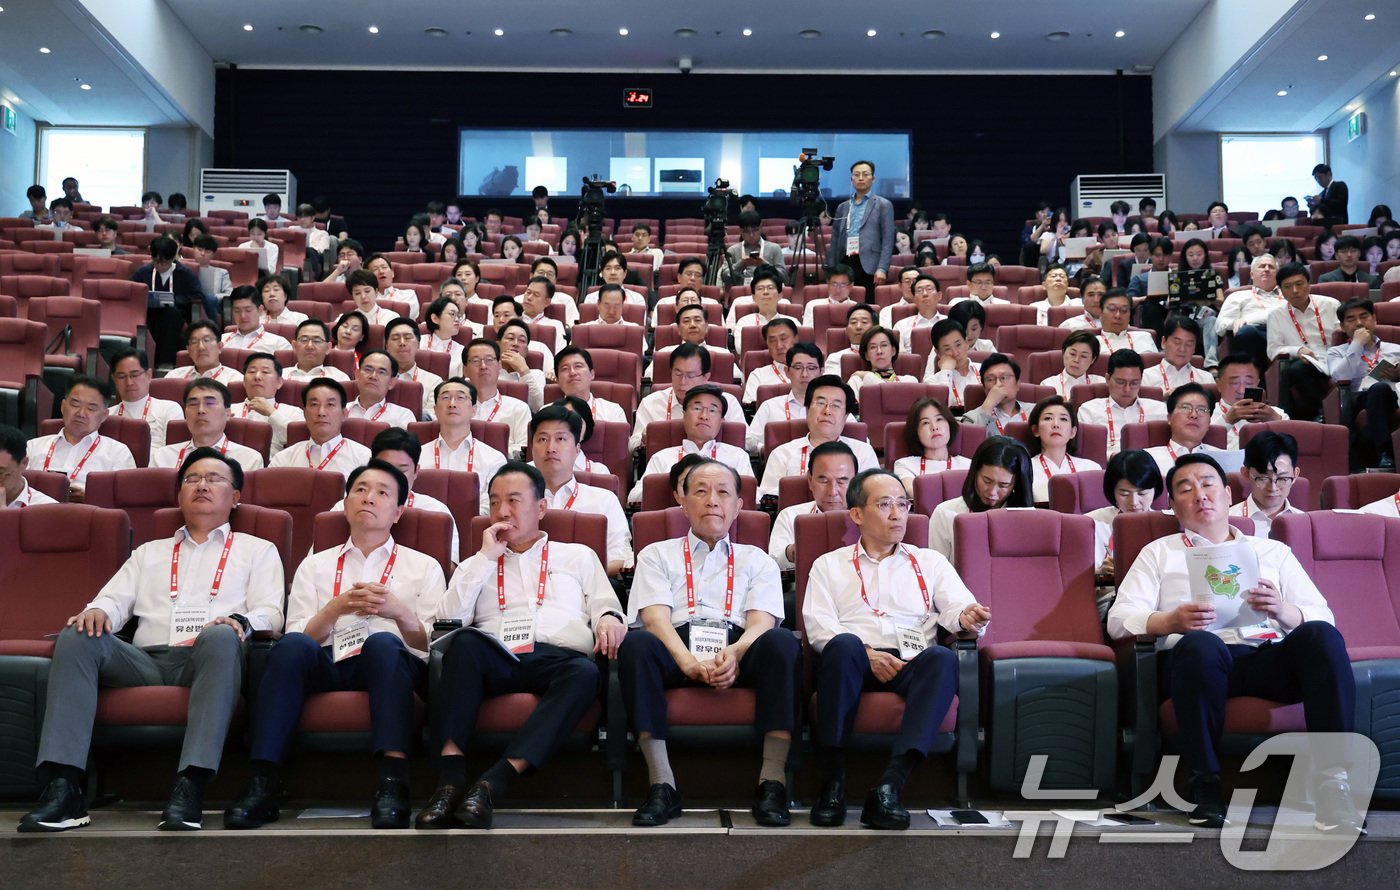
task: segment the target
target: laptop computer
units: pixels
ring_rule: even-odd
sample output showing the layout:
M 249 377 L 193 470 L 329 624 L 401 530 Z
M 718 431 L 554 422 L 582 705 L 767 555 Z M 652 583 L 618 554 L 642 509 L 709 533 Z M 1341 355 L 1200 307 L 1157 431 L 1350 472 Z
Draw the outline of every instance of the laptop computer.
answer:
M 1212 300 L 1216 297 L 1211 285 L 1215 273 L 1213 269 L 1197 269 L 1172 271 L 1168 275 L 1168 296 L 1171 301 L 1186 300 Z

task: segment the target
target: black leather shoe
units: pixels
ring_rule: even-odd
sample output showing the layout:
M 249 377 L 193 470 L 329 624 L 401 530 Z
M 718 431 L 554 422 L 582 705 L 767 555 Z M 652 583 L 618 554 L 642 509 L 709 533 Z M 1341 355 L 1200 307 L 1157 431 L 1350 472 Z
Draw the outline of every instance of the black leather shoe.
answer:
M 67 779 L 57 778 L 49 782 L 40 798 L 39 806 L 22 817 L 17 828 L 21 832 L 60 832 L 90 824 L 82 789 Z
M 175 782 L 166 806 L 162 814 L 158 829 L 166 831 L 202 830 L 202 817 L 203 795 L 202 790 L 187 777 L 181 776 Z
M 411 815 L 411 803 L 408 784 L 405 780 L 391 777 L 381 778 L 371 809 L 371 824 L 374 829 L 405 829 L 409 827 Z
M 249 783 L 241 797 L 224 811 L 224 828 L 229 829 L 254 829 L 271 822 L 277 821 L 280 817 L 278 801 L 282 794 L 282 787 L 279 780 L 265 776 L 255 776 Z
M 465 827 L 479 829 L 491 829 L 493 817 L 493 808 L 490 786 L 484 781 L 477 780 L 469 789 L 456 812 L 457 817 Z
M 910 824 L 910 813 L 900 804 L 900 793 L 891 785 L 887 783 L 877 786 L 868 793 L 861 815 L 861 823 L 880 830 L 906 830 Z
M 836 779 L 825 782 L 820 791 L 817 803 L 810 809 L 809 818 L 812 825 L 820 827 L 835 827 L 843 825 L 847 815 L 847 807 L 846 792 L 844 780 Z
M 773 780 L 760 781 L 756 789 L 751 813 L 758 824 L 767 827 L 784 827 L 789 825 L 791 820 L 786 789 L 784 783 Z
M 666 783 L 658 783 L 651 786 L 647 800 L 633 815 L 632 825 L 642 827 L 656 827 L 666 824 L 673 818 L 679 817 L 682 812 L 681 799 L 678 791 Z
M 461 828 L 461 823 L 455 814 L 462 802 L 466 792 L 458 786 L 447 784 L 436 789 L 416 818 L 415 829 L 446 829 Z
M 1188 820 L 1191 825 L 1200 827 L 1218 829 L 1228 825 L 1227 808 L 1222 785 L 1218 774 L 1203 774 L 1192 777 L 1193 795 L 1196 805 L 1190 814 Z

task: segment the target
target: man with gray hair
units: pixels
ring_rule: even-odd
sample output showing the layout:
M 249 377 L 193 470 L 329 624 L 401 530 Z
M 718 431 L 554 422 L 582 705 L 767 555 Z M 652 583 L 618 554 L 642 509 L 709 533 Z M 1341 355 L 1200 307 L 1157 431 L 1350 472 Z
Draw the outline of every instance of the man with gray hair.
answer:
M 1245 352 L 1253 356 L 1260 367 L 1267 367 L 1269 363 L 1267 352 L 1267 318 L 1273 310 L 1284 305 L 1284 299 L 1276 281 L 1278 262 L 1274 256 L 1266 253 L 1254 258 L 1250 266 L 1251 286 L 1233 291 L 1226 298 L 1216 319 L 1216 331 L 1219 336 L 1229 334 L 1234 336 L 1230 352 Z

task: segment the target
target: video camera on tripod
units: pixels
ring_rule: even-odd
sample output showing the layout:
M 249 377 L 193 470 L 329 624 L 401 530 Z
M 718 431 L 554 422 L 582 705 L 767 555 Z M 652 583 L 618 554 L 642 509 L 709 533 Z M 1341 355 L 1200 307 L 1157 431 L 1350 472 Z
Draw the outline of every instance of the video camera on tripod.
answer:
M 713 186 L 706 191 L 708 196 L 702 208 L 702 215 L 704 220 L 706 235 L 712 235 L 716 230 L 723 237 L 729 214 L 728 208 L 730 199 L 737 197 L 736 192 L 731 188 L 728 180 L 721 178 L 717 178 Z
M 818 148 L 803 148 L 799 156 L 799 165 L 795 170 L 791 193 L 792 202 L 807 207 L 821 202 L 820 179 L 822 171 L 831 172 L 835 160 L 834 156 L 817 157 Z
M 584 177 L 576 225 L 584 235 L 584 241 L 580 251 L 580 269 L 579 280 L 582 294 L 596 282 L 601 254 L 605 202 L 604 193 L 612 194 L 617 191 L 617 182 L 600 180 L 595 173 L 592 178 Z

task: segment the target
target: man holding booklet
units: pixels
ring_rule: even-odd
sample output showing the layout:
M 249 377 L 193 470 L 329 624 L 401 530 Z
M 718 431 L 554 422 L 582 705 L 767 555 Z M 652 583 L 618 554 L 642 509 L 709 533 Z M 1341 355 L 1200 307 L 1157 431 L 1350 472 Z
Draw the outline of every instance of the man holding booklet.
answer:
M 1367 424 L 1354 430 L 1361 465 L 1390 468 L 1394 466 L 1391 435 L 1395 425 L 1392 418 L 1397 408 L 1396 382 L 1400 380 L 1400 345 L 1382 342 L 1375 333 L 1376 321 L 1373 304 L 1368 298 L 1346 300 L 1339 311 L 1341 327 L 1348 340 L 1345 344 L 1328 348 L 1326 359 L 1331 379 L 1337 383 L 1347 382 L 1353 395 L 1353 417 L 1357 419 L 1364 410 Z
M 1325 599 L 1286 544 L 1245 535 L 1228 524 L 1230 493 L 1223 470 L 1210 455 L 1183 455 L 1165 477 L 1172 509 L 1184 530 L 1146 545 L 1125 576 L 1108 616 L 1108 631 L 1115 639 L 1145 634 L 1157 637 L 1161 676 L 1175 708 L 1180 746 L 1191 771 L 1196 806 L 1189 816 L 1191 824 L 1217 828 L 1226 824 L 1226 800 L 1220 781 L 1217 749 L 1229 696 L 1256 696 L 1280 702 L 1302 702 L 1309 732 L 1341 733 L 1353 731 L 1355 683 L 1344 642 Z M 1347 785 L 1346 765 L 1318 755 L 1315 827 L 1321 830 L 1364 830 Z
M 1328 296 L 1310 294 L 1308 270 L 1300 264 L 1291 263 L 1278 270 L 1277 281 L 1286 302 L 1271 311 L 1266 320 L 1267 354 L 1270 361 L 1280 360 L 1280 406 L 1293 417 L 1304 420 L 1321 419 L 1322 401 L 1330 385 L 1326 357 L 1332 334 L 1337 328 L 1339 300 Z

